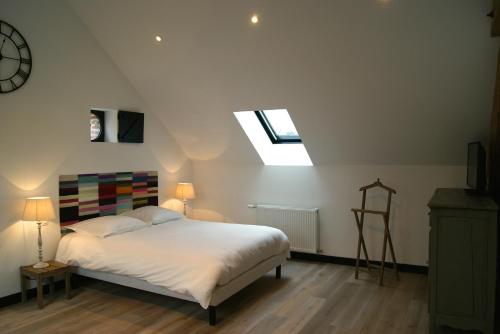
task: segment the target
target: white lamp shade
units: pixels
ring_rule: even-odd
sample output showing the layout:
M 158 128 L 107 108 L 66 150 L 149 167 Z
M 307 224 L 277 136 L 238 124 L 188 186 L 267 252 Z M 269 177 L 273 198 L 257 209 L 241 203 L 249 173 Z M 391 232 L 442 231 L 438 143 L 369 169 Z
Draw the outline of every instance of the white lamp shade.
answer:
M 195 193 L 194 188 L 192 183 L 179 183 L 177 184 L 176 193 L 176 197 L 179 199 L 183 200 L 194 199 L 195 197 Z
M 27 221 L 48 221 L 55 218 L 54 211 L 50 197 L 33 197 L 28 199 L 27 197 L 24 210 L 22 220 Z

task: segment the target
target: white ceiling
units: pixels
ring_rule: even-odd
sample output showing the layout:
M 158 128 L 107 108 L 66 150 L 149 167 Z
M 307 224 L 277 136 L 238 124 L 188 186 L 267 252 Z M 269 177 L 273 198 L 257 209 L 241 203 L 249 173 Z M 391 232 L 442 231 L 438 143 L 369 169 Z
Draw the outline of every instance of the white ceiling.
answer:
M 486 138 L 491 109 L 498 42 L 489 37 L 489 19 L 485 15 L 490 9 L 491 1 L 447 0 L 263 0 L 259 1 L 241 0 L 68 0 L 95 37 L 192 159 L 219 159 L 237 162 L 260 162 L 259 158 L 232 114 L 240 110 L 284 108 L 288 109 L 314 163 L 361 164 L 463 164 L 467 141 Z M 249 19 L 252 13 L 259 13 L 261 20 L 258 26 L 251 26 Z M 165 41 L 159 45 L 153 38 L 160 34 Z

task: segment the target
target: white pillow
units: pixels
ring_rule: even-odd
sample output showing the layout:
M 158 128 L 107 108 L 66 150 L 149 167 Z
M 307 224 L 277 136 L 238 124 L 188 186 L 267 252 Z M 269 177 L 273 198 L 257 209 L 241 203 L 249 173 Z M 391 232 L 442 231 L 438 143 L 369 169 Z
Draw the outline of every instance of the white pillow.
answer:
M 135 218 L 123 216 L 104 216 L 86 220 L 66 227 L 78 233 L 91 235 L 102 238 L 112 235 L 121 234 L 127 232 L 136 230 L 148 226 L 142 221 Z
M 169 221 L 181 219 L 183 215 L 175 211 L 160 207 L 154 206 L 146 206 L 139 208 L 122 213 L 121 216 L 133 217 L 141 220 L 147 224 L 151 225 L 155 225 L 165 223 Z

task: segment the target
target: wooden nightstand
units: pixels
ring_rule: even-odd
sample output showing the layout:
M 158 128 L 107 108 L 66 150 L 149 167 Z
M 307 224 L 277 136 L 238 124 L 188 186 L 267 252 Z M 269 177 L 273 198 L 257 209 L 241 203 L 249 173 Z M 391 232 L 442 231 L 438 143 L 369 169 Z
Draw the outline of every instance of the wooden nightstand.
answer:
M 55 289 L 54 282 L 54 277 L 57 275 L 64 274 L 65 278 L 65 287 L 67 300 L 70 298 L 70 291 L 71 287 L 70 283 L 71 275 L 71 266 L 55 261 L 48 261 L 49 267 L 38 269 L 31 266 L 24 266 L 20 268 L 21 291 L 22 295 L 22 303 L 26 302 L 27 298 L 27 292 L 26 283 L 27 279 L 37 280 L 37 301 L 39 309 L 43 308 L 44 304 L 43 299 L 43 279 L 49 279 L 49 285 L 50 293 L 53 294 Z

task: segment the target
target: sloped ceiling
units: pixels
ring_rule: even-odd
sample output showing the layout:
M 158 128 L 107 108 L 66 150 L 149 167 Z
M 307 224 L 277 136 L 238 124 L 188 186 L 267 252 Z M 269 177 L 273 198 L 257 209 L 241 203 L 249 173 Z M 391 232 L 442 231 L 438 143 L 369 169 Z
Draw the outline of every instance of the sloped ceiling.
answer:
M 484 15 L 490 11 L 491 1 L 447 0 L 313 0 L 175 0 L 68 0 L 73 8 L 103 47 L 192 159 L 258 163 L 259 158 L 233 116 L 232 111 L 287 107 L 315 164 L 463 164 L 465 159 L 466 142 L 486 138 L 492 103 L 497 42 L 489 37 L 490 20 Z M 251 13 L 259 13 L 262 22 L 253 27 L 249 21 Z M 159 44 L 154 41 L 155 35 L 161 35 L 165 41 Z

